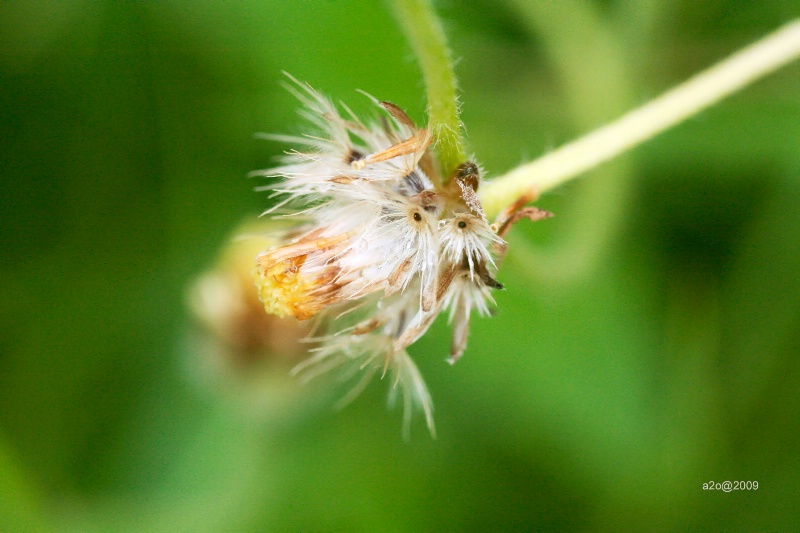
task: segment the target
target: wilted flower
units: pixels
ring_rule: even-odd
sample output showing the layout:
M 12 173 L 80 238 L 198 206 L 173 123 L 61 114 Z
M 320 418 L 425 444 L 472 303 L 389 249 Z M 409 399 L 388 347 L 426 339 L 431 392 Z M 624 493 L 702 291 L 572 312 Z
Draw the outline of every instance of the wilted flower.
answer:
M 302 114 L 319 130 L 307 136 L 266 136 L 302 147 L 287 153 L 281 166 L 255 174 L 281 179 L 265 187 L 280 202 L 267 212 L 297 219 L 298 225 L 281 237 L 282 244 L 264 251 L 256 259 L 257 290 L 268 314 L 320 320 L 311 357 L 296 369 L 308 378 L 341 366 L 347 375 L 363 372 L 362 379 L 344 401 L 352 399 L 374 374 L 392 373 L 394 394 L 398 388 L 403 395 L 407 422 L 412 404 L 418 406 L 425 414 L 429 428 L 433 431 L 432 404 L 423 379 L 405 349 L 421 337 L 442 310 L 447 310 L 454 330 L 448 362 L 455 363 L 466 347 L 469 320 L 473 310 L 486 315 L 494 301 L 490 290 L 503 288 L 495 278 L 498 257 L 506 250 L 502 235 L 509 225 L 509 216 L 491 226 L 476 194 L 481 176 L 476 164 L 466 161 L 450 177 L 438 174 L 428 129 L 418 127 L 394 104 L 374 100 L 384 113 L 379 122 L 364 123 L 344 106 L 344 117 L 334 104 L 310 87 L 295 80 L 292 90 L 304 105 Z

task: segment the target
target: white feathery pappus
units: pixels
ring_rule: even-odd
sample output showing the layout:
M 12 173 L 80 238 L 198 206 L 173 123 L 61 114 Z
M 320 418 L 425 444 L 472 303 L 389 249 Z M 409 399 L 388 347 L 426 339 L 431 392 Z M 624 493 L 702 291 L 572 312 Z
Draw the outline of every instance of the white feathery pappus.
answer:
M 448 311 L 453 333 L 448 361 L 452 364 L 465 352 L 471 311 L 486 315 L 494 302 L 490 291 L 503 287 L 495 278 L 498 258 L 505 252 L 504 233 L 517 218 L 544 218 L 550 214 L 535 208 L 509 210 L 490 226 L 476 193 L 480 180 L 480 170 L 474 162 L 465 162 L 450 176 L 439 176 L 428 129 L 420 128 L 395 104 L 372 100 L 383 113 L 379 121 L 364 123 L 343 104 L 344 116 L 334 104 L 311 87 L 289 76 L 293 83 L 289 88 L 304 106 L 300 114 L 317 130 L 302 136 L 268 135 L 264 137 L 296 146 L 282 157 L 280 166 L 252 174 L 278 179 L 264 187 L 278 202 L 266 214 L 293 219 L 297 224 L 281 236 L 281 245 L 266 250 L 256 257 L 256 286 L 267 313 L 319 321 L 311 340 L 316 343 L 309 358 L 294 370 L 306 380 L 340 367 L 346 377 L 362 376 L 341 404 L 351 401 L 376 373 L 392 375 L 392 397 L 401 394 L 404 406 L 404 427 L 407 434 L 413 407 L 422 410 L 432 435 L 434 431 L 432 402 L 423 379 L 406 348 L 420 338 L 443 310 Z

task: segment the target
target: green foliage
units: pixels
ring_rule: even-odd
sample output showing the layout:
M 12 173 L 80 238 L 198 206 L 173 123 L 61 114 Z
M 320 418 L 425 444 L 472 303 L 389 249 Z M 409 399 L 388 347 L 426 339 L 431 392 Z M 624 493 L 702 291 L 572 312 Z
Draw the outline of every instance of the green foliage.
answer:
M 386 6 L 364 0 L 297 2 L 155 2 L 0 3 L 0 139 L 0 251 L 0 531 L 437 530 L 796 530 L 800 397 L 800 247 L 800 65 L 792 65 L 607 166 L 540 200 L 556 218 L 512 230 L 496 318 L 474 320 L 468 351 L 454 368 L 444 364 L 449 340 L 442 324 L 411 349 L 435 399 L 438 439 L 432 442 L 418 420 L 409 443 L 400 439 L 400 412 L 385 413 L 385 383 L 375 384 L 344 412 L 332 413 L 318 383 L 300 386 L 280 360 L 225 371 L 193 324 L 185 303 L 191 281 L 211 266 L 235 225 L 263 210 L 267 200 L 245 173 L 268 166 L 284 147 L 251 138 L 254 131 L 299 132 L 295 100 L 280 87 L 283 69 L 363 114 L 371 106 L 356 88 L 402 106 L 420 124 L 425 122 L 425 91 L 409 48 Z M 799 2 L 672 2 L 618 0 L 610 2 L 463 2 L 439 6 L 456 57 L 469 147 L 491 177 L 557 146 L 644 101 L 800 14 Z M 757 480 L 759 491 L 723 493 L 701 489 L 707 481 Z

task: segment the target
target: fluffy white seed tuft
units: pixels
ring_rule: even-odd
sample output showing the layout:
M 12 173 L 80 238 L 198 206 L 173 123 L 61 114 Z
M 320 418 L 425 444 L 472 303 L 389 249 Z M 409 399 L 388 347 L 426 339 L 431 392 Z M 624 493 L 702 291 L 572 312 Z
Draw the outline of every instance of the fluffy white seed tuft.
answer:
M 472 309 L 486 315 L 494 302 L 490 290 L 503 287 L 493 278 L 497 269 L 494 254 L 506 246 L 487 221 L 476 193 L 480 172 L 476 164 L 467 161 L 452 177 L 437 175 L 429 130 L 417 127 L 397 105 L 372 99 L 385 115 L 380 121 L 365 123 L 344 106 L 344 116 L 332 102 L 308 86 L 290 77 L 294 84 L 289 88 L 304 105 L 301 114 L 316 131 L 304 136 L 269 135 L 265 138 L 296 145 L 282 157 L 278 167 L 253 173 L 276 180 L 264 187 L 277 202 L 267 213 L 297 221 L 276 246 L 257 256 L 256 283 L 267 313 L 318 321 L 310 357 L 295 369 L 306 380 L 337 370 L 340 376 L 357 381 L 339 405 L 350 403 L 375 375 L 391 375 L 391 399 L 402 397 L 406 433 L 413 408 L 423 411 L 430 433 L 434 433 L 432 401 L 420 373 L 406 349 L 423 335 L 442 310 L 448 309 L 454 335 L 448 361 L 453 362 L 464 353 Z

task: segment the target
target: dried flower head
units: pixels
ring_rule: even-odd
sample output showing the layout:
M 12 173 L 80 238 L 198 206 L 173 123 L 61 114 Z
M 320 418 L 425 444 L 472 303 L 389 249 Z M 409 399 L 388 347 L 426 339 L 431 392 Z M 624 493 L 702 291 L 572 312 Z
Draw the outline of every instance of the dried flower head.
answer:
M 406 428 L 413 405 L 421 408 L 433 433 L 432 404 L 423 379 L 406 349 L 423 335 L 441 311 L 448 310 L 453 333 L 449 362 L 453 363 L 464 353 L 472 310 L 486 315 L 494 302 L 490 290 L 503 288 L 495 278 L 498 257 L 505 249 L 505 243 L 497 232 L 501 225 L 490 225 L 477 195 L 481 172 L 474 162 L 465 162 L 450 176 L 439 175 L 432 151 L 430 131 L 417 127 L 397 105 L 372 99 L 383 113 L 380 121 L 364 123 L 343 105 L 344 117 L 333 103 L 307 85 L 294 80 L 290 89 L 305 106 L 301 114 L 319 130 L 310 136 L 267 136 L 299 147 L 283 156 L 282 165 L 256 174 L 280 179 L 264 188 L 280 201 L 267 213 L 293 217 L 299 224 L 280 238 L 282 244 L 257 255 L 256 283 L 267 313 L 305 320 L 314 317 L 321 321 L 311 357 L 296 369 L 308 379 L 338 367 L 347 377 L 362 372 L 362 379 L 344 400 L 352 400 L 374 374 L 393 374 L 393 395 L 397 389 L 404 397 Z

